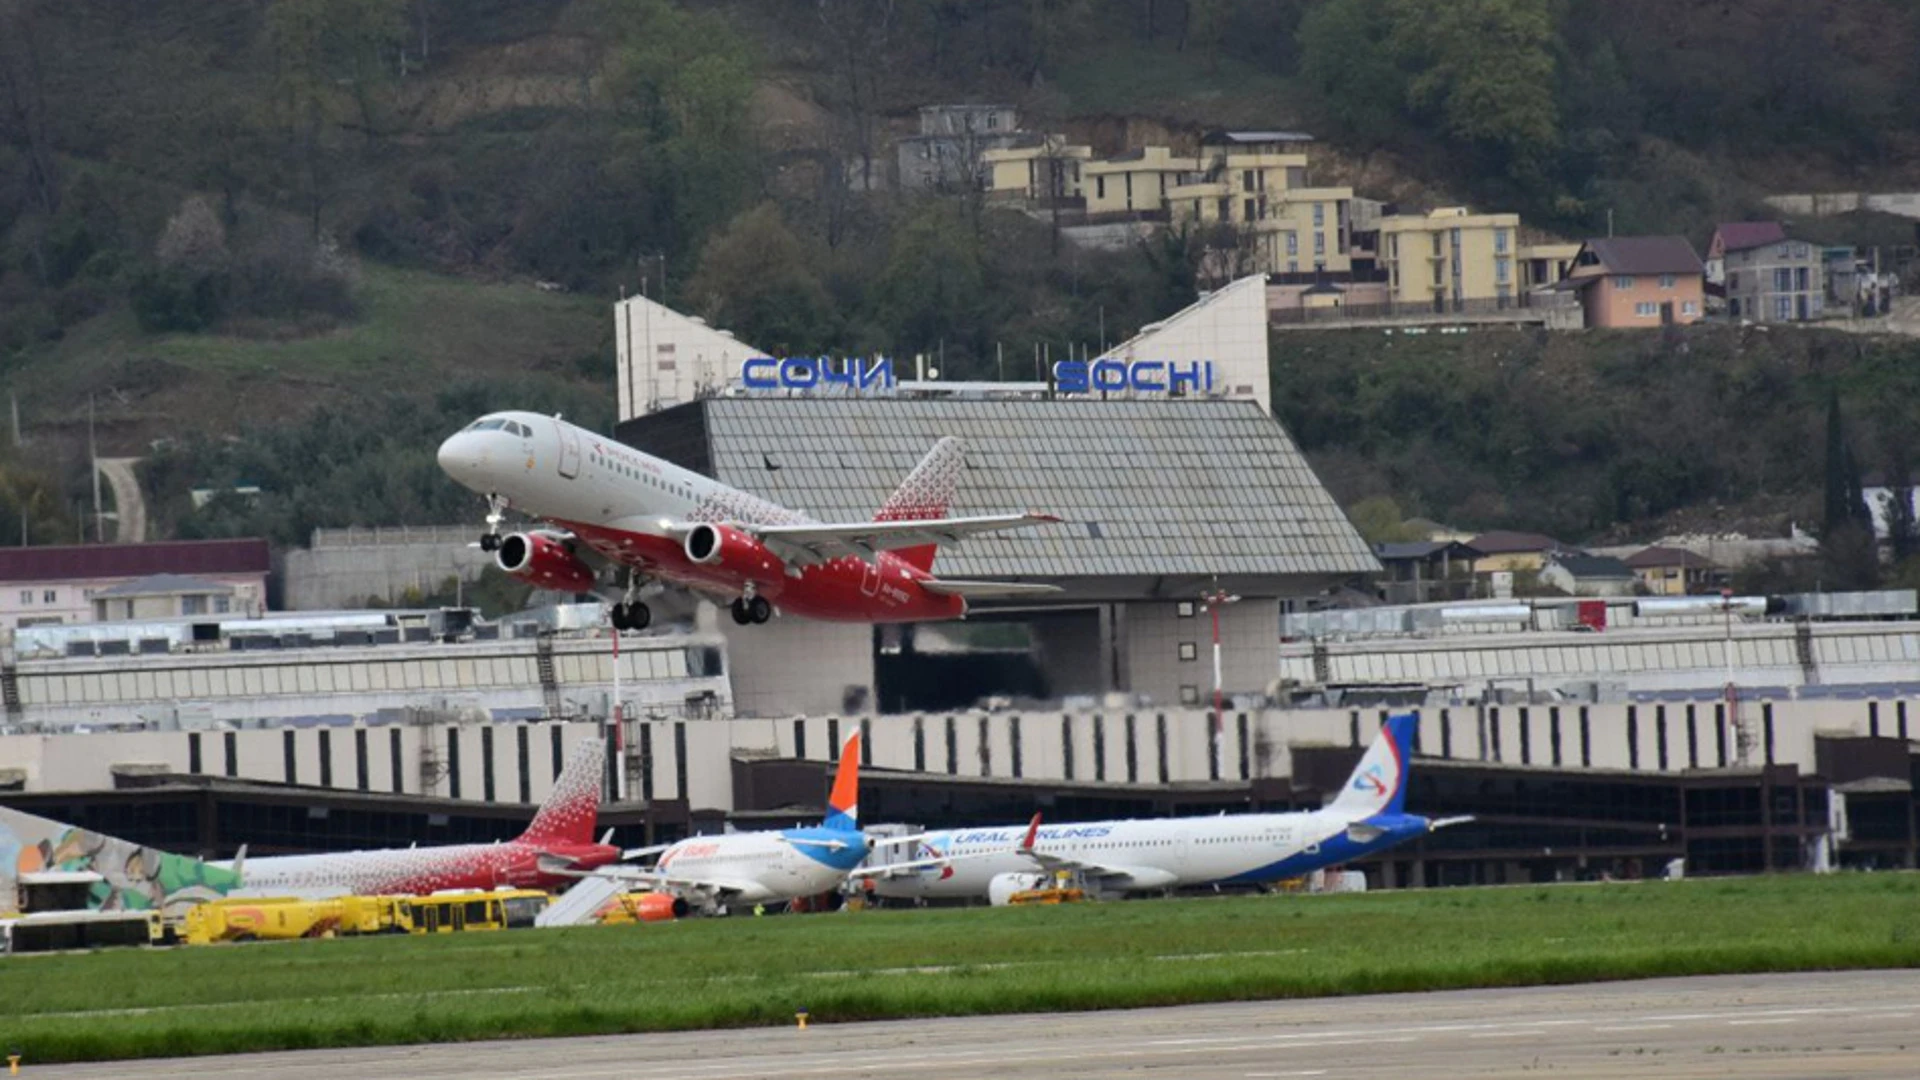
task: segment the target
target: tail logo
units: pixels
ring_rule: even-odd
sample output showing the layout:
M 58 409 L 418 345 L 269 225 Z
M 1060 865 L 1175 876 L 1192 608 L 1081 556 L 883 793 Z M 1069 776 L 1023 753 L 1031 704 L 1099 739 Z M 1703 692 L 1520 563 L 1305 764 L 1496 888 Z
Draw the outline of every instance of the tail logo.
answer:
M 1351 786 L 1354 790 L 1374 796 L 1385 796 L 1389 790 L 1382 766 L 1377 763 L 1355 775 Z

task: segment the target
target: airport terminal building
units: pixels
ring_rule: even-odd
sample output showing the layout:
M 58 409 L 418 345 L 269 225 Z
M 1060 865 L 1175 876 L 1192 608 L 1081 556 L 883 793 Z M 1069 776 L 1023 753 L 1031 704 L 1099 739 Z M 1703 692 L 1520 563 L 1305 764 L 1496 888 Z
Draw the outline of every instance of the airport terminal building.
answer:
M 1224 690 L 1266 694 L 1281 674 L 1275 647 L 1283 610 L 1338 583 L 1377 571 L 1379 563 L 1271 414 L 1263 281 L 1256 277 L 1229 285 L 1096 358 L 1056 365 L 1043 382 L 981 384 L 907 378 L 891 361 L 767 361 L 726 334 L 639 297 L 623 302 L 616 314 L 622 420 L 616 437 L 631 446 L 826 521 L 867 521 L 929 448 L 944 435 L 967 441 L 966 468 L 951 511 L 957 515 L 1036 511 L 1062 517 L 1060 524 L 977 538 L 941 550 L 935 568 L 942 577 L 1054 584 L 1059 593 L 1019 604 L 981 604 L 962 627 L 876 628 L 782 620 L 763 626 L 727 627 L 735 713 L 744 716 L 966 708 L 991 700 L 1040 701 L 1126 695 L 1135 703 L 1195 707 L 1212 694 L 1212 619 L 1201 598 L 1216 589 L 1239 598 L 1219 611 Z

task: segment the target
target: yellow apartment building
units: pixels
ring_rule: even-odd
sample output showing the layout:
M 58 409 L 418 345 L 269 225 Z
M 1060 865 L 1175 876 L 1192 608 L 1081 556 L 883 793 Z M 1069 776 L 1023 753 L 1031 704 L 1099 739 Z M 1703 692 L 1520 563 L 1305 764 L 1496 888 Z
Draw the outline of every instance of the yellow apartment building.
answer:
M 1199 161 L 1196 157 L 1175 155 L 1166 147 L 1146 147 L 1124 153 L 1110 159 L 1088 162 L 1081 171 L 1088 215 L 1136 213 L 1164 214 L 1167 209 L 1167 195 L 1184 177 L 1199 172 Z
M 1581 247 L 1578 243 L 1543 242 L 1521 245 L 1518 255 L 1522 293 L 1556 284 L 1568 276 Z
M 1022 138 L 1020 145 L 986 150 L 980 155 L 988 196 L 1044 202 L 1055 199 L 1073 199 L 1082 196 L 1086 168 L 1093 155 L 1090 146 L 1070 144 L 1060 135 L 1034 135 Z
M 1379 261 L 1389 274 L 1389 293 L 1393 304 L 1430 306 L 1436 311 L 1456 309 L 1471 301 L 1513 302 L 1521 287 L 1517 238 L 1520 217 L 1513 213 L 1473 214 L 1465 207 L 1446 207 L 1421 215 L 1392 215 L 1380 219 Z

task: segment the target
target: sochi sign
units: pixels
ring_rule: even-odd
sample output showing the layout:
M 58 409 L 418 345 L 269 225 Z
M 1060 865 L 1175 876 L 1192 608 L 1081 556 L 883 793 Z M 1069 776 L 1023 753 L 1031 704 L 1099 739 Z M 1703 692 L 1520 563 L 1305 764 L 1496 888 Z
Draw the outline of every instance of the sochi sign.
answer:
M 1202 394 L 1211 392 L 1215 384 L 1213 362 L 1131 361 L 1103 359 L 1098 361 L 1062 361 L 1054 363 L 1053 374 L 1057 392 L 1065 394 L 1136 391 L 1145 393 Z
M 837 361 L 830 357 L 795 356 L 776 360 L 768 357 L 752 357 L 743 362 L 740 373 L 742 384 L 749 389 L 802 391 L 843 389 L 851 393 L 860 393 L 875 389 L 891 390 L 896 384 L 892 358 L 879 357 L 867 362 L 854 357 Z

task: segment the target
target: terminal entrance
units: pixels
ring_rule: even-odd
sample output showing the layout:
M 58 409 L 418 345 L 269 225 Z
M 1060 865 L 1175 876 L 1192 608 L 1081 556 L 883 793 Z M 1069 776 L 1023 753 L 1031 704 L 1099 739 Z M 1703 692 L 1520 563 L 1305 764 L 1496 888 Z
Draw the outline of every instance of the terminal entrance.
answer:
M 881 713 L 956 711 L 1001 704 L 1050 701 L 1101 694 L 1112 687 L 1112 656 L 1101 607 L 978 613 L 958 623 L 877 626 L 875 630 L 875 684 Z

